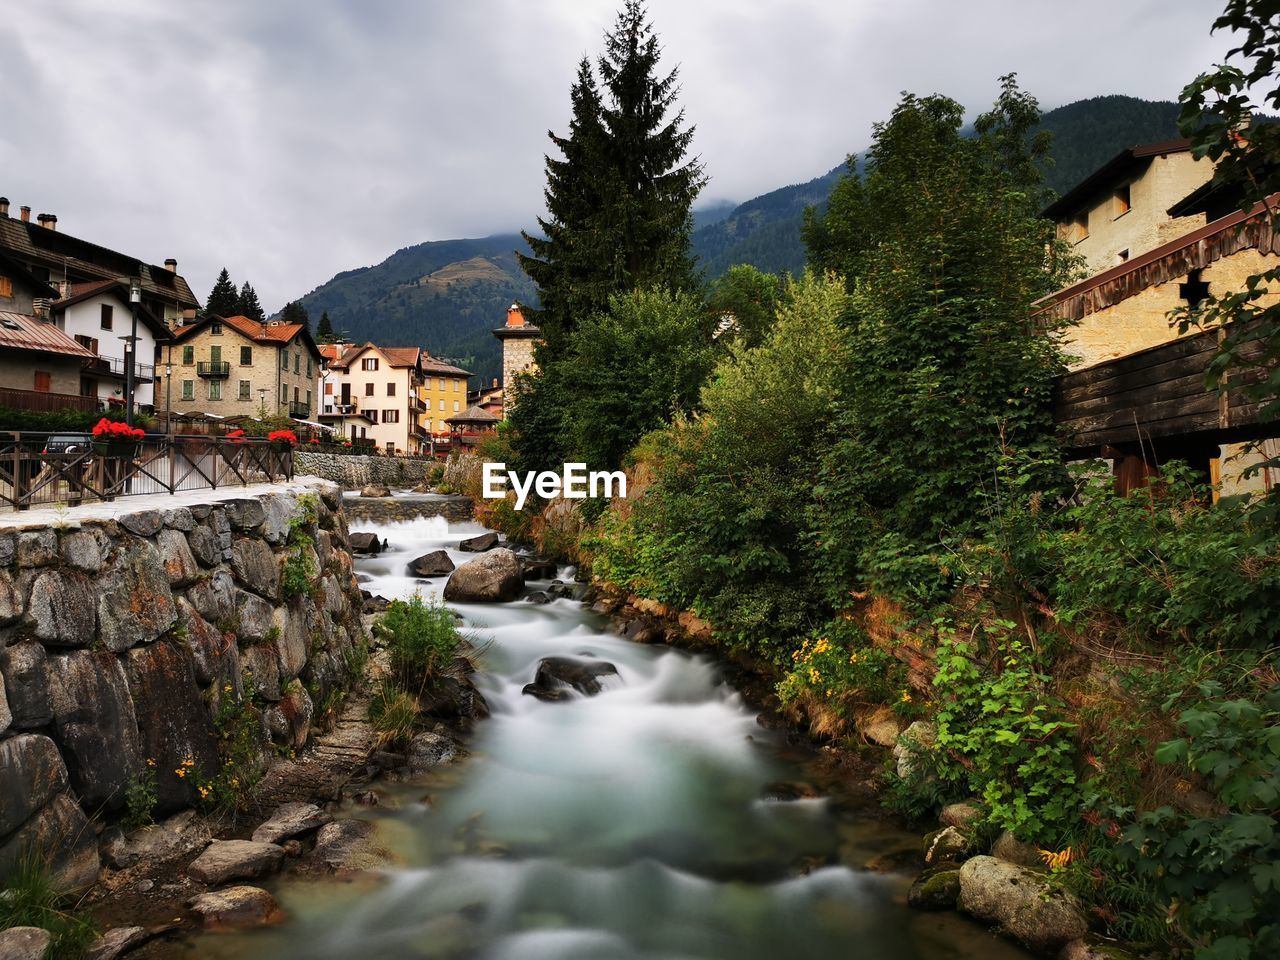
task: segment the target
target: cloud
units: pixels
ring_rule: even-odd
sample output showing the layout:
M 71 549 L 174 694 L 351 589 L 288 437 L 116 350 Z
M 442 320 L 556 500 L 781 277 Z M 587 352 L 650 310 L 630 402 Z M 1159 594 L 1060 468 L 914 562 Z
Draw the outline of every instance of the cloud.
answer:
M 470 0 L 465 4 L 387 0 L 191 0 L 41 0 L 9 12 L 8 46 L 0 62 L 0 190 L 15 203 L 59 214 L 59 228 L 156 263 L 173 255 L 200 296 L 225 264 L 238 282 L 248 279 L 271 310 L 343 270 L 379 261 L 397 248 L 426 240 L 479 235 L 529 226 L 541 209 L 546 131 L 567 126 L 569 88 L 578 58 L 597 54 L 618 5 L 612 0 Z M 707 197 L 739 199 L 820 174 L 869 142 L 871 124 L 887 115 L 901 91 L 947 93 L 976 113 L 993 99 L 998 75 L 1014 70 L 1046 108 L 1106 92 L 1166 100 L 1228 48 L 1227 38 L 1207 36 L 1217 5 L 1183 0 L 1126 4 L 919 0 L 732 0 L 650 0 L 650 11 L 670 66 L 680 65 L 681 104 L 697 129 L 695 148 L 712 178 Z

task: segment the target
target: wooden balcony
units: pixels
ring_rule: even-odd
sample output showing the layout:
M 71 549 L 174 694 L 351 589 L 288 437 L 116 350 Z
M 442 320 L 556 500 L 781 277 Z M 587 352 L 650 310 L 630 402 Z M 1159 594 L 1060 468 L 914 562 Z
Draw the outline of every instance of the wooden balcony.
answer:
M 227 361 L 202 361 L 197 363 L 197 375 L 202 378 L 213 379 L 224 379 L 229 377 L 230 369 L 230 363 Z
M 0 408 L 23 410 L 38 412 L 53 412 L 67 410 L 74 410 L 93 413 L 100 409 L 99 399 L 95 396 L 85 396 L 46 392 L 0 388 Z

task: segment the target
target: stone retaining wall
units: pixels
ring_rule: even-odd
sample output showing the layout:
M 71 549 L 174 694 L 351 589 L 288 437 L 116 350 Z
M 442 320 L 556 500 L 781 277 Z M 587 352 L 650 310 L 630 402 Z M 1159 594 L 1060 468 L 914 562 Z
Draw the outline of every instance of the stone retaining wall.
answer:
M 361 522 L 384 523 L 413 520 L 419 517 L 442 517 L 451 522 L 464 522 L 473 519 L 474 504 L 471 498 L 460 496 L 426 495 L 375 498 L 367 497 L 356 497 L 345 500 L 345 512 L 351 524 L 357 525 Z
M 314 476 L 342 485 L 343 489 L 359 489 L 367 484 L 378 483 L 391 487 L 413 487 L 423 482 L 437 465 L 437 461 L 406 459 L 395 457 L 316 453 L 300 450 L 294 453 L 295 474 Z
M 304 746 L 316 708 L 350 684 L 354 651 L 362 640 L 360 593 L 354 576 L 340 489 L 323 483 L 310 494 L 287 492 L 166 509 L 152 509 L 70 525 L 0 530 L 0 884 L 22 856 L 32 852 L 48 860 L 66 888 L 84 888 L 96 880 L 99 862 L 95 826 L 123 810 L 129 785 L 154 777 L 157 816 L 194 804 L 198 789 L 225 771 L 226 757 L 219 738 L 229 716 L 246 725 L 259 748 Z M 290 592 L 286 573 L 306 572 L 308 587 Z

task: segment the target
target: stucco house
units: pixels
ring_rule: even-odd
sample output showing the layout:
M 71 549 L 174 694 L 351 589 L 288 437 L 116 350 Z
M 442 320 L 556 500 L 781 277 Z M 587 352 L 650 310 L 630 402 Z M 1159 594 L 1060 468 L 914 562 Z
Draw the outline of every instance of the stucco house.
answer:
M 421 394 L 421 349 L 416 347 L 380 347 L 370 342 L 360 346 L 350 346 L 329 363 L 324 384 L 324 403 L 321 411 L 322 421 L 349 436 L 351 430 L 365 430 L 363 434 L 387 453 L 421 453 L 429 448 L 429 438 L 421 422 L 426 409 Z
M 90 350 L 62 332 L 48 317 L 48 303 L 57 295 L 57 290 L 37 279 L 22 264 L 0 253 L 0 408 L 40 411 L 71 409 L 90 411 L 98 409 L 98 397 L 81 395 L 81 371 L 84 364 L 96 357 Z

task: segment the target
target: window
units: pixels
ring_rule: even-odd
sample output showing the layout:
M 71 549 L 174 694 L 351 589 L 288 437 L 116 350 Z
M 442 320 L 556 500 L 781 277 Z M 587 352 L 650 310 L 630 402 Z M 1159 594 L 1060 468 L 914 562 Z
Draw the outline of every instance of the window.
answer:
M 1089 236 L 1088 211 L 1081 211 L 1073 217 L 1067 231 L 1068 239 L 1073 243 L 1082 241 Z
M 182 388 L 181 399 L 186 400 L 194 400 L 194 380 L 184 379 L 182 382 Z
M 365 384 L 365 396 L 370 396 L 370 397 L 374 395 L 374 384 L 370 382 Z
M 216 321 L 211 324 L 210 332 L 213 336 L 221 336 L 223 333 L 223 323 Z
M 294 354 L 293 370 L 295 374 L 300 374 L 300 364 L 301 358 L 299 354 Z
M 308 358 L 306 368 L 306 375 L 309 380 L 313 377 L 313 367 L 312 362 L 310 358 Z
M 84 335 L 76 335 L 75 340 L 81 345 L 96 355 L 99 351 L 99 343 L 98 339 Z
M 194 346 L 188 345 L 183 347 L 182 352 L 182 364 L 189 366 L 194 363 Z
M 238 389 L 238 399 L 242 401 L 246 401 L 251 399 L 251 384 L 250 380 L 240 379 Z
M 50 392 L 51 388 L 51 373 L 38 370 L 34 372 L 34 390 L 37 392 Z
M 285 351 L 281 350 L 279 355 L 280 359 L 280 369 L 287 370 L 288 366 L 288 357 Z
M 288 403 L 288 385 L 284 384 L 281 384 L 281 388 L 280 403 Z
M 309 388 L 306 392 L 306 404 L 309 410 L 311 409 L 312 405 L 312 392 Z
M 1114 217 L 1118 218 L 1131 210 L 1131 188 L 1130 184 L 1126 184 L 1114 191 Z
M 365 371 L 377 371 L 379 368 L 377 358 L 364 358 L 362 361 L 362 365 L 361 369 Z
M 214 379 L 209 381 L 208 399 L 211 401 L 221 401 L 221 391 L 222 381 Z
M 332 382 L 328 382 L 326 381 L 323 386 L 323 391 L 326 396 L 330 396 L 334 394 L 333 386 L 334 386 Z
M 397 409 L 388 409 L 382 411 L 382 423 L 386 424 L 391 423 L 399 423 L 399 415 L 400 411 Z
M 100 324 L 102 330 L 113 330 L 113 306 L 109 304 L 102 304 L 100 308 L 101 312 Z
M 393 382 L 389 382 L 387 385 L 387 396 L 396 396 L 396 384 Z
M 1117 264 L 1122 264 L 1128 261 L 1130 255 L 1128 247 L 1118 252 L 1117 257 Z
M 443 398 L 438 401 L 438 407 L 440 411 L 445 411 L 446 407 L 446 402 Z
M 456 399 L 453 403 L 453 412 L 460 412 L 460 403 Z
M 438 389 L 443 392 L 446 389 L 444 377 L 438 377 L 437 379 Z
M 13 293 L 12 280 L 8 277 L 4 276 L 0 276 L 0 297 L 12 297 Z
M 240 349 L 240 366 L 251 366 L 253 361 L 253 349 L 249 346 L 242 346 Z
M 1202 280 L 1201 270 L 1197 269 L 1189 272 L 1185 283 L 1179 285 L 1179 293 L 1181 298 L 1186 301 L 1189 307 L 1194 309 L 1209 296 L 1209 284 Z
M 221 363 L 221 345 L 215 345 L 210 347 L 210 358 L 211 364 L 215 367 Z
M 296 385 L 293 389 L 293 400 L 296 404 L 300 400 L 299 394 L 299 389 Z
M 429 434 L 432 430 L 432 422 L 429 418 L 424 421 L 424 428 Z

